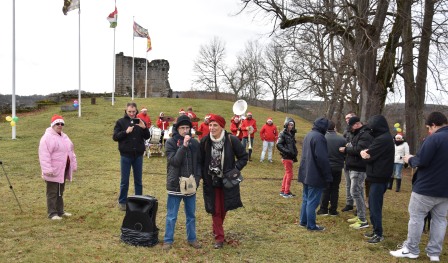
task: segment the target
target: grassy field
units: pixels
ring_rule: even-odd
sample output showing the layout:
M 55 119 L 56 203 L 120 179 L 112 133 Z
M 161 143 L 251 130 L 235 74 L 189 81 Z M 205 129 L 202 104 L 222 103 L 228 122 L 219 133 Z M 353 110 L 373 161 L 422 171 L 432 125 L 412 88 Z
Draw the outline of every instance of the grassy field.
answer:
M 161 250 L 161 244 L 151 248 L 133 247 L 120 242 L 120 228 L 125 214 L 117 208 L 119 184 L 119 154 L 116 143 L 112 139 L 113 128 L 116 120 L 124 115 L 124 107 L 129 98 L 119 98 L 114 106 L 101 98 L 97 98 L 97 105 L 91 105 L 83 101 L 82 117 L 78 118 L 78 112 L 63 112 L 56 106 L 37 112 L 19 116 L 16 140 L 11 140 L 11 130 L 3 115 L 0 124 L 0 157 L 13 187 L 23 208 L 21 213 L 2 170 L 0 173 L 0 192 L 2 199 L 0 206 L 0 262 L 407 262 L 393 258 L 387 253 L 406 238 L 408 217 L 407 208 L 411 189 L 410 170 L 406 169 L 401 192 L 388 191 L 385 196 L 385 203 L 383 212 L 385 241 L 377 245 L 366 244 L 363 234 L 372 229 L 360 230 L 349 229 L 346 219 L 353 217 L 351 213 L 343 213 L 336 217 L 318 217 L 318 223 L 328 228 L 322 233 L 310 232 L 297 226 L 302 188 L 297 182 L 297 163 L 291 190 L 298 196 L 290 200 L 278 196 L 284 169 L 276 149 L 273 163 L 259 163 L 260 149 L 260 138 L 255 139 L 253 160 L 242 170 L 245 180 L 241 186 L 244 208 L 229 212 L 224 225 L 227 242 L 223 250 L 214 250 L 210 216 L 204 210 L 201 186 L 197 198 L 197 235 L 204 248 L 196 250 L 187 245 L 183 207 L 180 211 L 175 236 L 174 248 L 167 253 Z M 66 211 L 73 213 L 73 217 L 56 222 L 46 219 L 45 183 L 41 178 L 37 152 L 39 141 L 54 113 L 63 114 L 66 124 L 64 130 L 74 142 L 78 163 L 78 171 L 74 176 L 74 181 L 67 185 L 64 199 Z M 175 117 L 179 109 L 191 105 L 199 117 L 211 112 L 225 116 L 226 120 L 231 120 L 233 103 L 225 101 L 155 98 L 151 99 L 135 99 L 139 107 L 147 106 L 154 123 L 160 111 Z M 163 241 L 166 210 L 166 161 L 164 157 L 144 158 L 143 176 L 144 194 L 155 196 L 159 203 L 157 224 L 160 229 L 159 239 Z M 277 126 L 282 127 L 286 114 L 255 107 L 249 107 L 260 128 L 268 117 L 272 117 Z M 298 116 L 291 116 L 296 120 L 298 131 L 298 149 L 304 136 L 312 126 Z M 343 179 L 340 192 L 340 209 L 345 205 L 345 184 Z M 412 262 L 428 262 L 426 255 L 422 251 L 419 259 Z M 448 260 L 446 241 L 441 260 Z M 425 233 L 421 242 L 425 245 L 428 237 Z M 132 186 L 129 194 L 133 194 Z

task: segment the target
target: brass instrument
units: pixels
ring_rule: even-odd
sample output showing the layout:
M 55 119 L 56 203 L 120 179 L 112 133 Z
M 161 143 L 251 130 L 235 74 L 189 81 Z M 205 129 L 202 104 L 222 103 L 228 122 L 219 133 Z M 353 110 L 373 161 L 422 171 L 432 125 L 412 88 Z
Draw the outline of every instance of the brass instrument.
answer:
M 251 138 L 251 134 L 252 134 L 254 129 L 253 126 L 249 126 L 247 127 L 248 135 L 248 149 L 251 150 L 252 150 Z
M 238 130 L 236 136 L 238 137 L 240 132 L 239 127 L 240 129 L 243 120 L 242 117 L 245 113 L 247 109 L 247 102 L 244 100 L 240 99 L 235 102 L 233 106 L 233 113 L 236 115 L 240 116 L 240 121 L 238 126 Z

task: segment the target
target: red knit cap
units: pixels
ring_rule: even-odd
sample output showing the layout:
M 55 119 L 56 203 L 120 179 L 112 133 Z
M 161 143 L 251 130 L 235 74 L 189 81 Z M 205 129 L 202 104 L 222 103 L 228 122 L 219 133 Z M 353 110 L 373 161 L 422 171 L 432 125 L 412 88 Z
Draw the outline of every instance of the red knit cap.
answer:
M 65 124 L 62 116 L 56 114 L 55 113 L 51 119 L 51 127 L 52 127 L 57 123 L 63 123 Z
M 222 127 L 223 128 L 225 128 L 226 123 L 225 119 L 221 116 L 220 115 L 210 114 L 210 118 L 209 121 L 210 123 L 214 121 L 218 123 L 218 125 Z

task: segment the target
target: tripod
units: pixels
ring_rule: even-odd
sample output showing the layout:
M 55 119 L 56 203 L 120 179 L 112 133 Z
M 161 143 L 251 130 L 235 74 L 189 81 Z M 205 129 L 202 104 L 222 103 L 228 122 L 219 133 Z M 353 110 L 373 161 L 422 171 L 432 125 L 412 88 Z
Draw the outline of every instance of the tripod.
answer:
M 21 211 L 22 213 L 23 211 L 20 204 L 18 199 L 14 191 L 13 187 L 10 182 L 9 177 L 8 177 L 4 167 L 3 164 L 3 163 L 0 159 L 0 164 L 2 167 L 4 173 L 9 185 L 9 187 L 11 190 L 16 200 Z

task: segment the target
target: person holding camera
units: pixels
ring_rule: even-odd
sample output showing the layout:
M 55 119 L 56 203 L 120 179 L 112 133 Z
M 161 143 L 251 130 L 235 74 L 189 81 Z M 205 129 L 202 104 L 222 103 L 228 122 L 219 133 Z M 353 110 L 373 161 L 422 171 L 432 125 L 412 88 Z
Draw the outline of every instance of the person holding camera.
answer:
M 298 152 L 296 145 L 295 135 L 297 131 L 296 132 L 295 126 L 295 122 L 292 118 L 286 117 L 284 125 L 284 130 L 280 134 L 278 138 L 277 144 L 277 148 L 282 156 L 282 162 L 284 166 L 285 171 L 283 179 L 281 188 L 280 195 L 285 198 L 291 198 L 295 196 L 290 190 L 291 183 L 293 176 L 293 162 L 298 162 L 297 158 Z
M 229 133 L 224 129 L 226 122 L 224 118 L 218 115 L 210 114 L 209 123 L 210 134 L 201 139 L 200 147 L 202 162 L 203 194 L 204 198 L 205 210 L 212 215 L 213 227 L 213 231 L 215 238 L 214 248 L 218 249 L 222 248 L 225 240 L 223 225 L 227 211 L 233 210 L 243 206 L 241 200 L 239 184 L 231 185 L 223 184 L 226 180 L 225 175 L 236 172 L 239 173 L 246 165 L 248 161 L 248 155 L 245 149 L 237 137 Z
M 125 212 L 129 185 L 130 170 L 133 169 L 135 195 L 142 195 L 143 188 L 142 183 L 142 174 L 143 154 L 145 150 L 145 140 L 149 139 L 150 135 L 149 131 L 146 127 L 145 122 L 135 117 L 138 112 L 136 103 L 132 102 L 127 104 L 124 117 L 117 120 L 114 129 L 113 140 L 118 142 L 118 147 L 120 154 L 121 177 L 120 184 L 120 192 L 118 200 L 119 209 Z
M 187 240 L 189 245 L 197 249 L 202 248 L 197 240 L 196 235 L 196 220 L 195 216 L 196 204 L 196 192 L 201 176 L 201 171 L 199 147 L 199 142 L 191 137 L 192 122 L 188 116 L 185 115 L 178 117 L 177 122 L 173 128 L 173 134 L 172 138 L 168 139 L 166 143 L 167 169 L 167 179 L 166 186 L 168 194 L 167 201 L 167 212 L 163 250 L 167 251 L 171 249 L 174 238 L 174 231 L 180 203 L 183 199 L 185 209 Z

